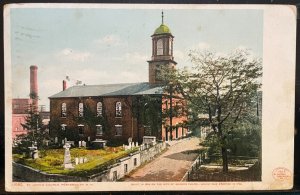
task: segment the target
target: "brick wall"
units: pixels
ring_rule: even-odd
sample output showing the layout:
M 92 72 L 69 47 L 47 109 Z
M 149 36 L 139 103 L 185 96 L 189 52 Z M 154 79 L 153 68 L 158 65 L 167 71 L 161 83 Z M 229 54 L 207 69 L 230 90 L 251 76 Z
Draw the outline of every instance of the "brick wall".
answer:
M 123 96 L 117 97 L 104 97 L 64 98 L 56 98 L 50 99 L 50 122 L 58 124 L 66 124 L 66 131 L 71 131 L 74 136 L 69 135 L 69 140 L 76 139 L 73 141 L 80 140 L 87 140 L 87 137 L 89 137 L 93 140 L 99 138 L 111 140 L 115 140 L 123 142 L 127 142 L 129 137 L 133 137 L 133 141 L 137 141 L 137 122 L 135 118 L 132 118 L 131 109 L 132 100 L 130 96 Z M 81 137 L 76 137 L 79 133 L 78 111 L 79 107 L 79 103 L 83 103 L 85 108 L 87 106 L 93 113 L 96 117 L 97 102 L 102 102 L 102 109 L 103 117 L 106 122 L 106 126 L 103 124 L 103 136 L 96 136 L 96 126 L 91 127 L 84 123 L 84 135 Z M 116 117 L 116 102 L 119 101 L 122 103 L 122 117 Z M 50 133 L 52 137 L 58 136 L 61 130 L 59 126 L 55 128 L 50 129 Z M 62 117 L 61 115 L 62 103 L 66 103 L 67 109 L 67 117 Z M 122 125 L 122 135 L 120 136 L 116 135 L 116 129 L 115 125 Z M 142 137 L 144 133 L 140 132 L 140 136 Z

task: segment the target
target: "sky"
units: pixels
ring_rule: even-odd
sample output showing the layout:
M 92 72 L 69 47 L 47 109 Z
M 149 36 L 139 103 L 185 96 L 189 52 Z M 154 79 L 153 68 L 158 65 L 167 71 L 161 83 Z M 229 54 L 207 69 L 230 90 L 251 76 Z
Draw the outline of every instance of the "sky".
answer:
M 62 91 L 62 81 L 69 75 L 68 87 L 73 86 L 78 79 L 87 85 L 119 83 L 148 82 L 148 65 L 147 60 L 151 60 L 151 36 L 161 23 L 161 9 L 123 9 L 55 8 L 11 8 L 11 57 L 13 98 L 28 98 L 30 93 L 29 82 L 29 66 L 38 65 L 39 104 L 47 106 L 45 110 L 49 110 L 49 97 Z M 191 67 L 187 53 L 192 49 L 205 49 L 212 50 L 218 53 L 228 53 L 238 48 L 248 48 L 255 57 L 263 57 L 263 10 L 220 10 L 164 9 L 164 22 L 170 29 L 174 37 L 174 59 L 178 64 L 176 68 Z

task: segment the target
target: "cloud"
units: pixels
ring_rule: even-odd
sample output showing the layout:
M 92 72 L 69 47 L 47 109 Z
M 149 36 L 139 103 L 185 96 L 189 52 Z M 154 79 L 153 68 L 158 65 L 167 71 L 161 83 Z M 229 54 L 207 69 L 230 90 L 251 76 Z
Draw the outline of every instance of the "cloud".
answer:
M 211 48 L 210 44 L 209 44 L 205 42 L 202 42 L 198 43 L 195 47 L 195 49 L 204 50 L 210 49 Z
M 138 52 L 131 52 L 133 53 L 128 53 L 124 54 L 123 59 L 124 57 L 124 59 L 127 63 L 131 64 L 146 63 L 147 59 L 148 61 L 149 59 L 148 55 L 145 55 Z
M 110 34 L 112 35 L 107 35 L 95 41 L 95 42 L 99 44 L 103 44 L 107 46 L 115 46 L 120 44 L 121 42 L 121 40 L 119 36 L 118 35 Z
M 70 48 L 66 48 L 62 50 L 58 53 L 57 57 L 62 58 L 68 60 L 80 62 L 83 62 L 90 58 L 93 55 L 89 52 L 77 51 Z

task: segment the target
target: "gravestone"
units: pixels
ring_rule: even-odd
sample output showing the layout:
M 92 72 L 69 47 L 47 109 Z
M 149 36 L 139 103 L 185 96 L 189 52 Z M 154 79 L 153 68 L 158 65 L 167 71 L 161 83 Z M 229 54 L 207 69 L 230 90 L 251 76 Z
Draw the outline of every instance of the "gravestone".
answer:
M 83 158 L 81 156 L 79 159 L 79 164 L 82 164 L 83 162 Z
M 58 142 L 58 137 L 57 138 L 56 136 L 54 141 L 56 145 Z
M 130 136 L 128 139 L 128 143 L 129 145 L 132 141 L 132 138 Z
M 83 159 L 83 163 L 89 162 L 88 161 L 88 160 L 85 156 Z
M 82 142 L 80 140 L 78 143 L 78 147 L 81 147 L 82 146 Z
M 84 141 L 82 141 L 82 147 L 86 147 L 86 142 Z
M 75 165 L 78 165 L 79 164 L 79 160 L 76 156 L 75 161 Z
M 71 146 L 69 143 L 67 143 L 62 147 L 65 148 L 64 161 L 64 168 L 67 169 L 71 169 L 75 167 L 72 166 L 71 159 L 70 150 L 69 150 Z
M 136 147 L 140 146 L 138 144 L 138 142 L 136 142 L 135 147 Z
M 38 151 L 39 150 L 35 149 L 32 154 L 32 158 L 35 159 L 39 158 Z
M 88 140 L 90 143 L 90 137 L 89 135 Z

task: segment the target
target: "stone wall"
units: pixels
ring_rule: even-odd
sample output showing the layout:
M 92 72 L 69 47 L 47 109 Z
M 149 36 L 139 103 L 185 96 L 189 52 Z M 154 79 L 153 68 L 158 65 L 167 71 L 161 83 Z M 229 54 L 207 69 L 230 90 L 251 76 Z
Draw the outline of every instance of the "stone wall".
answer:
M 25 177 L 27 182 L 79 182 L 88 181 L 88 178 L 79 177 L 62 175 L 54 174 L 48 174 L 38 170 L 34 169 L 30 167 L 26 166 L 16 163 L 13 162 L 13 176 L 19 178 L 23 180 Z
M 142 164 L 153 159 L 156 155 L 161 153 L 165 148 L 166 150 L 166 143 L 164 142 L 160 142 L 162 143 L 159 143 L 153 146 L 140 151 L 140 158 L 141 164 Z
M 81 177 L 69 176 L 54 174 L 48 174 L 34 169 L 30 167 L 15 163 L 13 163 L 13 176 L 22 179 L 26 179 L 26 181 L 31 182 L 74 182 L 96 182 L 115 181 L 119 180 L 132 171 L 137 168 L 142 164 L 153 159 L 157 155 L 161 153 L 167 146 L 165 142 L 162 142 L 148 148 L 146 147 L 142 150 L 138 151 L 128 156 L 118 160 L 120 161 L 112 165 L 106 170 L 100 173 L 87 177 Z

